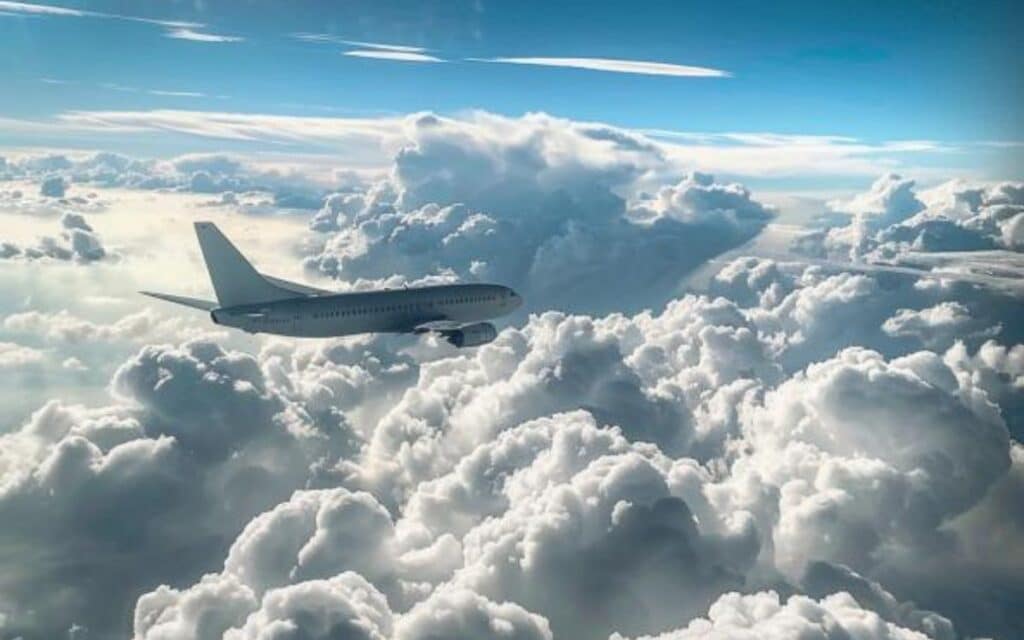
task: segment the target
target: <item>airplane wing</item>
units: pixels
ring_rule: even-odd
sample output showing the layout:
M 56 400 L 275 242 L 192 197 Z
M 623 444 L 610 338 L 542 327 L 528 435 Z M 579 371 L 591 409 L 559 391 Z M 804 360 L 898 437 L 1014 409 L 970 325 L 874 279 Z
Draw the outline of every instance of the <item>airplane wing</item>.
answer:
M 298 294 L 311 296 L 329 294 L 334 293 L 330 291 L 314 287 L 307 285 L 286 280 L 260 273 L 261 276 L 275 286 L 291 291 Z
M 448 320 L 436 320 L 422 323 L 414 327 L 412 332 L 418 334 L 431 332 L 438 333 L 443 335 L 458 330 L 467 324 Z

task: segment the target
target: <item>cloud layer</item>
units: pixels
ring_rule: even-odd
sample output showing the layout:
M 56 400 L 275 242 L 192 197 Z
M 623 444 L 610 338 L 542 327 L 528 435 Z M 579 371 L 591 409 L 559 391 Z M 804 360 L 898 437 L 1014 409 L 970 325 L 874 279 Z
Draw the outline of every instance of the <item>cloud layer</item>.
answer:
M 62 389 L 0 437 L 0 634 L 20 636 L 165 639 L 502 637 L 507 638 L 902 638 L 1014 637 L 1021 633 L 1024 466 L 1024 363 L 1018 298 L 968 281 L 845 268 L 833 258 L 948 252 L 931 234 L 938 219 L 1010 252 L 1018 186 L 957 183 L 922 192 L 902 177 L 884 176 L 865 193 L 833 204 L 808 244 L 826 256 L 817 261 L 735 257 L 716 265 L 704 292 L 683 291 L 685 276 L 761 232 L 777 212 L 744 186 L 680 168 L 647 138 L 609 127 L 536 115 L 514 118 L 478 114 L 461 120 L 422 115 L 405 119 L 385 172 L 318 189 L 292 174 L 220 154 L 144 161 L 108 154 L 17 157 L 1 164 L 4 219 L 62 229 L 48 244 L 20 234 L 0 275 L 15 274 L 19 299 L 0 318 L 0 367 L 24 380 L 59 369 L 64 376 L 97 375 L 89 346 L 117 364 L 87 403 L 64 397 Z M 347 289 L 427 279 L 493 280 L 521 288 L 531 306 L 486 346 L 460 352 L 439 340 L 369 336 L 312 342 L 204 333 L 198 320 L 77 300 L 73 310 L 34 290 L 35 277 L 123 278 L 153 257 L 128 240 L 98 244 L 117 200 L 131 194 L 159 206 L 187 196 L 189 205 L 174 223 L 213 212 L 265 236 L 279 218 L 300 219 L 282 259 Z M 64 191 L 40 192 L 55 177 Z M 128 296 L 131 283 L 104 293 Z

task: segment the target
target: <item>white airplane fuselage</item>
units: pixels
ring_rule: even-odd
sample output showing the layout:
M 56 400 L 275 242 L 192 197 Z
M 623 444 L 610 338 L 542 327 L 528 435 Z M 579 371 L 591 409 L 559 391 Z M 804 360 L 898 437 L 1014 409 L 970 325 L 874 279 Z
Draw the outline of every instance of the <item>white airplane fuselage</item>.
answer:
M 254 333 L 264 333 L 298 337 L 329 337 L 378 332 L 387 333 L 408 333 L 431 323 L 447 321 L 460 324 L 481 322 L 511 313 L 522 304 L 521 298 L 511 289 L 505 286 L 485 284 L 461 284 L 297 297 L 278 301 L 213 309 L 210 314 L 215 323 Z

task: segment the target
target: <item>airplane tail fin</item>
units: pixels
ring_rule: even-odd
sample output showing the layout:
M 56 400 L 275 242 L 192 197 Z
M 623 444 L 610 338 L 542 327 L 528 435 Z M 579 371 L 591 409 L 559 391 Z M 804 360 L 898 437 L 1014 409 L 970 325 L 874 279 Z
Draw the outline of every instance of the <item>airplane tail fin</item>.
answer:
M 212 222 L 194 222 L 195 229 L 203 256 L 218 300 L 221 306 L 226 307 L 274 301 L 296 297 L 295 292 L 276 286 L 262 276 Z

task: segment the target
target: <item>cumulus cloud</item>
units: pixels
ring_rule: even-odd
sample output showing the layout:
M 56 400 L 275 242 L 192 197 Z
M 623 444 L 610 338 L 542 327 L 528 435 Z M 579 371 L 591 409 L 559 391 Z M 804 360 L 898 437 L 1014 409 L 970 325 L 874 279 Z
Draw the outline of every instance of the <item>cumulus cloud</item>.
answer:
M 98 152 L 89 154 L 61 154 L 27 155 L 6 163 L 0 171 L 0 177 L 10 180 L 40 180 L 42 196 L 62 198 L 69 183 L 102 187 L 121 187 L 146 190 L 173 190 L 198 193 L 223 194 L 229 192 L 248 195 L 246 203 L 261 201 L 267 205 L 263 209 L 280 208 L 317 209 L 325 192 L 324 186 L 289 167 L 259 166 L 229 154 L 188 154 L 169 159 L 139 159 L 115 153 Z M 89 204 L 88 198 L 70 199 L 78 207 Z
M 545 619 L 511 602 L 495 603 L 474 592 L 463 589 L 445 589 L 431 595 L 398 620 L 395 631 L 395 640 L 425 640 L 445 638 L 478 638 L 489 637 L 513 640 L 550 640 L 553 636 Z
M 766 640 L 782 640 L 792 638 L 820 638 L 824 640 L 843 640 L 850 638 L 869 640 L 927 640 L 927 635 L 886 621 L 877 614 L 864 608 L 848 593 L 840 593 L 816 600 L 803 596 L 792 596 L 784 602 L 776 592 L 769 591 L 748 595 L 733 593 L 724 595 L 710 607 L 706 618 L 694 619 L 687 627 L 656 636 L 644 636 L 649 640 L 709 640 L 723 638 L 762 638 Z M 624 640 L 620 635 L 613 635 L 615 640 Z
M 271 591 L 264 596 L 260 609 L 248 617 L 242 628 L 229 630 L 224 636 L 225 640 L 254 640 L 284 634 L 315 640 L 330 640 L 334 638 L 350 638 L 354 640 L 385 640 L 391 636 L 391 616 L 385 598 L 356 573 L 344 573 L 331 579 L 311 581 Z
M 713 452 L 738 428 L 733 405 L 738 399 L 756 391 L 761 379 L 773 379 L 778 374 L 742 313 L 727 303 L 693 297 L 674 302 L 657 318 L 644 313 L 630 320 L 617 315 L 596 321 L 592 318 L 551 313 L 535 318 L 522 330 L 507 329 L 495 341 L 471 355 L 424 365 L 419 381 L 380 421 L 369 444 L 367 470 L 376 483 L 402 494 L 420 481 L 447 469 L 477 446 L 521 422 L 550 413 L 584 407 L 605 423 L 619 425 L 631 439 L 652 442 L 675 454 L 693 450 Z M 452 388 L 461 390 L 454 400 L 448 397 Z
M 1009 347 L 988 339 L 973 352 L 961 341 L 954 345 L 943 355 L 944 362 L 950 367 L 963 387 L 983 393 L 999 406 L 1017 441 L 1024 440 L 1024 345 L 1016 344 Z
M 962 280 L 944 281 L 918 279 L 915 270 L 850 272 L 833 263 L 812 264 L 750 257 L 731 260 L 710 280 L 709 291 L 736 301 L 780 365 L 788 371 L 798 370 L 810 362 L 825 359 L 846 346 L 864 346 L 888 355 L 902 355 L 920 348 L 945 349 L 957 339 L 976 349 L 986 339 L 998 334 L 1011 344 L 1022 339 L 1016 326 L 1004 321 L 1020 303 L 1014 292 Z
M 922 193 L 915 192 L 915 182 L 895 174 L 887 174 L 876 180 L 868 191 L 845 201 L 829 202 L 832 224 L 825 229 L 805 235 L 796 242 L 796 249 L 818 256 L 835 255 L 853 259 L 892 260 L 910 252 L 974 251 L 999 248 L 1014 250 L 1020 249 L 1019 229 L 1024 211 L 1024 186 L 1012 182 L 985 186 L 973 185 L 957 180 L 948 182 Z
M 48 259 L 62 261 L 69 261 L 84 264 L 104 259 L 109 255 L 96 233 L 81 214 L 66 211 L 61 218 L 60 223 L 62 230 L 58 236 L 42 236 L 35 245 L 21 245 L 6 241 L 0 241 L 0 259 L 14 259 L 31 260 Z
M 951 346 L 956 340 L 962 339 L 993 336 L 999 333 L 1001 326 L 985 327 L 980 325 L 971 315 L 969 310 L 962 304 L 952 300 L 921 310 L 901 309 L 893 316 L 886 320 L 882 327 L 887 334 L 895 336 L 911 336 L 919 338 L 926 346 L 939 349 Z
M 99 632 L 116 628 L 132 608 L 134 597 L 166 580 L 191 580 L 223 559 L 233 539 L 255 515 L 281 501 L 311 478 L 317 468 L 351 452 L 357 438 L 338 411 L 303 400 L 303 392 L 279 386 L 252 356 L 226 352 L 211 342 L 193 342 L 181 347 L 146 347 L 121 367 L 112 380 L 118 401 L 106 407 L 87 409 L 54 402 L 37 411 L 22 427 L 0 437 L 0 518 L 13 525 L 4 528 L 1 561 L 5 569 L 2 608 L 13 633 L 59 634 L 75 622 Z M 20 550 L 35 548 L 32 558 L 47 558 L 45 563 L 29 560 Z M 131 514 L 132 526 L 124 526 L 123 515 Z M 103 593 L 102 602 L 88 594 Z M 358 371 L 358 356 L 350 368 Z
M 0 369 L 16 369 L 25 367 L 42 363 L 45 358 L 45 353 L 41 350 L 11 342 L 0 342 Z
M 773 538 L 774 565 L 797 581 L 811 560 L 837 561 L 867 574 L 890 553 L 900 554 L 899 548 L 928 544 L 942 523 L 973 506 L 1009 467 L 1009 435 L 997 408 L 982 394 L 961 388 L 952 370 L 935 353 L 921 352 L 887 362 L 880 355 L 859 349 L 848 349 L 826 362 L 814 365 L 767 394 L 764 405 L 755 409 L 746 425 L 746 437 L 754 452 L 737 460 L 732 474 L 767 481 L 779 491 L 778 519 Z
M 546 313 L 471 354 L 424 346 L 419 365 L 378 339 L 309 346 L 272 342 L 256 357 L 225 351 L 208 342 L 145 348 L 121 367 L 112 384 L 119 400 L 103 410 L 51 405 L 3 441 L 4 488 L 0 515 L 22 524 L 4 529 L 6 549 L 31 542 L 49 555 L 48 569 L 7 559 L 16 570 L 4 585 L 7 602 L 29 602 L 65 629 L 74 621 L 96 629 L 112 628 L 132 601 L 131 591 L 149 591 L 135 604 L 135 634 L 139 638 L 246 637 L 277 628 L 301 628 L 313 638 L 339 631 L 412 638 L 486 632 L 526 638 L 634 636 L 684 628 L 731 590 L 754 591 L 782 581 L 806 589 L 817 563 L 844 564 L 871 580 L 942 539 L 941 527 L 975 508 L 1010 471 L 1009 440 L 995 399 L 1016 393 L 995 371 L 1017 371 L 1010 352 L 940 356 L 924 352 L 892 360 L 864 350 L 848 350 L 787 379 L 741 305 L 693 295 L 670 304 L 663 313 L 599 318 Z M 855 590 L 861 617 L 941 638 L 942 621 L 894 602 L 864 582 L 827 573 L 835 589 L 814 593 L 817 607 Z M 85 568 L 69 548 L 96 539 L 118 544 L 139 572 L 114 576 L 104 552 Z M 132 536 L 95 514 L 99 502 L 105 509 L 138 514 Z M 786 283 L 786 275 L 759 263 L 735 283 Z M 78 600 L 38 597 L 38 585 L 58 582 Z M 13 629 L 44 629 L 44 620 L 10 613 Z M 43 540 L 34 533 L 41 518 L 65 524 Z M 87 595 L 100 582 L 111 607 L 98 610 Z M 162 554 L 172 540 L 180 550 L 172 566 Z M 36 498 L 62 487 L 41 511 Z
M 332 195 L 311 226 L 328 233 L 319 252 L 306 259 L 307 268 L 345 280 L 382 279 L 395 274 L 451 273 L 464 280 L 496 280 L 523 290 L 528 306 L 534 309 L 560 308 L 587 311 L 641 308 L 662 303 L 678 285 L 682 276 L 710 257 L 750 239 L 771 219 L 772 211 L 741 186 L 715 183 L 710 175 L 690 174 L 659 190 L 656 196 L 645 196 L 638 188 L 658 172 L 671 172 L 659 149 L 648 141 L 617 130 L 533 115 L 516 120 L 481 114 L 469 122 L 424 116 L 412 122 L 407 134 L 410 140 L 395 156 L 390 179 L 362 193 Z

